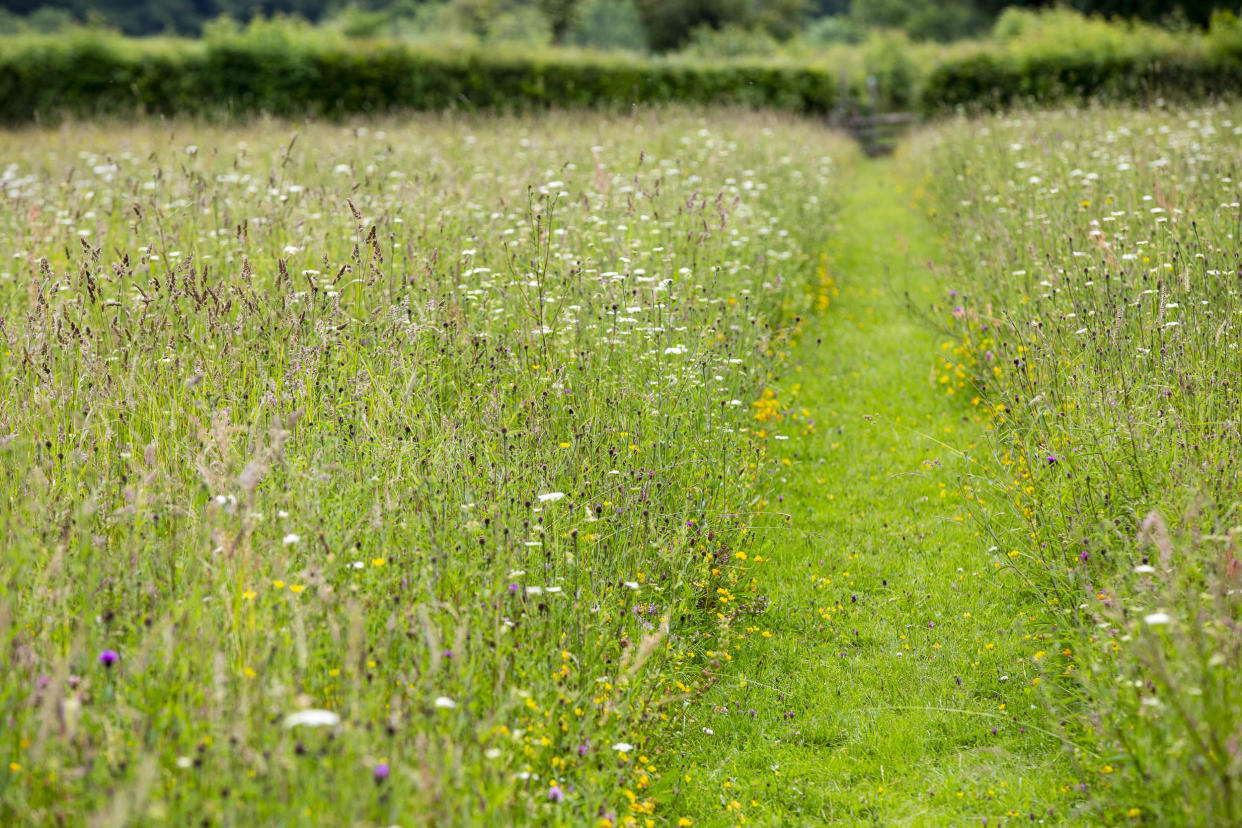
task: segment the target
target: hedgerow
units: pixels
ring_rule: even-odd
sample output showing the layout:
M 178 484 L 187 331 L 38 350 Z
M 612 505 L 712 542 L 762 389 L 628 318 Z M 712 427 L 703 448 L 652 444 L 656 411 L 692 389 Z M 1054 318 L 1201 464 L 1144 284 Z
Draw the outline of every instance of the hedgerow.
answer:
M 618 108 L 638 104 L 697 103 L 734 104 L 812 114 L 828 113 L 836 103 L 839 82 L 828 71 L 808 66 L 732 62 L 715 64 L 569 53 L 546 55 L 522 52 L 428 49 L 387 42 L 360 42 L 301 33 L 316 30 L 279 23 L 261 23 L 202 41 L 134 41 L 92 32 L 52 38 L 19 38 L 0 45 L 0 121 L 11 124 L 66 115 L 85 117 L 135 113 L 202 116 L 261 112 L 281 116 L 333 117 L 409 110 L 522 111 L 550 107 Z

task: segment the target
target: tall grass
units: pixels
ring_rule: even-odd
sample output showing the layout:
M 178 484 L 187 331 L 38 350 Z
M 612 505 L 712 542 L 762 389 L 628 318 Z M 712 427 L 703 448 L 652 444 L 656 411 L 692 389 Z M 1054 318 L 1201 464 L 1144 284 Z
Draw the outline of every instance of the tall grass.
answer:
M 942 310 L 957 344 L 943 362 L 947 387 L 990 411 L 996 438 L 993 454 L 978 467 L 992 494 L 978 510 L 997 547 L 1064 620 L 1060 645 L 1040 662 L 1054 716 L 1105 822 L 1142 819 L 1151 824 L 1236 824 L 1242 811 L 1242 699 L 1238 540 L 1241 464 L 1238 429 L 1239 326 L 1242 315 L 1239 185 L 1241 111 L 1233 107 L 1164 112 L 1087 110 L 955 124 L 931 141 L 938 219 L 957 251 Z
M 399 121 L 342 126 L 259 123 L 232 132 L 189 124 L 81 125 L 3 135 L 0 283 L 0 409 L 3 567 L 0 571 L 1 822 L 52 824 L 86 815 L 98 823 L 395 824 L 627 822 L 657 811 L 647 791 L 676 748 L 660 729 L 727 657 L 732 627 L 757 609 L 743 548 L 766 460 L 751 412 L 796 315 L 816 299 L 801 287 L 814 266 L 830 210 L 836 140 L 813 125 L 738 112 L 723 120 L 687 112 L 655 115 Z

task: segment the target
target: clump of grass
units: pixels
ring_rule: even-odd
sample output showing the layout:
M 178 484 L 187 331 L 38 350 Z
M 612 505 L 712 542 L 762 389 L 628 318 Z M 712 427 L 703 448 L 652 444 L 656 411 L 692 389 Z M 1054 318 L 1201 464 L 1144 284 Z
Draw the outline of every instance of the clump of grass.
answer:
M 1242 615 L 1236 598 L 1239 455 L 1237 434 L 1238 320 L 1242 312 L 1238 146 L 1242 115 L 1235 107 L 1181 112 L 1085 111 L 996 119 L 947 127 L 934 142 L 939 219 L 957 254 L 941 313 L 954 337 L 940 372 L 949 393 L 967 393 L 992 416 L 995 461 L 979 468 L 988 489 L 977 513 L 1014 566 L 1063 618 L 1061 650 L 1041 662 L 1053 710 L 1105 821 L 1144 819 L 1153 823 L 1234 824 L 1239 817 L 1238 785 L 1242 782 L 1242 686 L 1237 669 Z
M 629 821 L 657 809 L 646 790 L 672 747 L 658 737 L 667 710 L 692 699 L 745 607 L 749 578 L 734 552 L 748 544 L 746 511 L 766 462 L 751 410 L 786 335 L 783 324 L 815 300 L 799 286 L 816 264 L 838 143 L 813 125 L 739 112 L 722 119 L 688 112 L 653 115 L 397 121 L 336 126 L 263 123 L 231 131 L 184 124 L 80 125 L 0 137 L 5 152 L 0 366 L 4 565 L 0 583 L 0 707 L 8 765 L 0 782 L 3 820 L 52 822 L 91 813 L 100 821 L 441 823 Z

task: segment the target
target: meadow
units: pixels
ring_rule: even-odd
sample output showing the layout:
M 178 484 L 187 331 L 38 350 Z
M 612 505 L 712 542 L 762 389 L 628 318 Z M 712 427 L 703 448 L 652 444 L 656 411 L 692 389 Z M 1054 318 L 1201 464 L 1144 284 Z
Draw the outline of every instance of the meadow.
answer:
M 818 299 L 802 277 L 815 266 L 841 140 L 819 128 L 765 115 L 676 112 L 627 118 L 441 119 L 346 126 L 259 123 L 235 130 L 155 124 L 88 126 L 4 135 L 3 297 L 4 573 L 0 595 L 6 771 L 0 792 L 2 821 L 335 824 L 567 822 L 653 811 L 647 788 L 670 761 L 659 733 L 668 713 L 693 700 L 708 667 L 726 659 L 732 628 L 759 610 L 746 532 L 768 463 L 753 407 L 796 322 Z
M 1242 764 L 1242 689 L 1239 685 L 1239 529 L 1238 381 L 1242 214 L 1238 179 L 1242 110 L 1223 106 L 1185 111 L 1096 110 L 1004 118 L 971 127 L 970 143 L 957 126 L 929 139 L 938 225 L 956 240 L 939 310 L 954 338 L 941 367 L 947 391 L 971 395 L 996 437 L 972 476 L 986 483 L 974 513 L 1005 560 L 1058 616 L 1058 641 L 1039 659 L 1037 680 L 1047 680 L 1049 718 L 1058 722 L 1084 777 L 1098 780 L 1103 797 L 1133 800 L 1133 816 L 1157 824 L 1234 824 L 1242 812 L 1237 790 Z
M 918 130 L 891 160 L 870 161 L 820 121 L 734 108 L 428 115 L 325 123 L 258 118 L 230 125 L 174 119 L 67 123 L 0 133 L 0 381 L 3 565 L 0 569 L 0 820 L 6 824 L 401 825 L 1236 824 L 1242 804 L 1237 413 L 1242 108 L 1217 104 L 1188 109 L 1094 107 L 951 119 Z

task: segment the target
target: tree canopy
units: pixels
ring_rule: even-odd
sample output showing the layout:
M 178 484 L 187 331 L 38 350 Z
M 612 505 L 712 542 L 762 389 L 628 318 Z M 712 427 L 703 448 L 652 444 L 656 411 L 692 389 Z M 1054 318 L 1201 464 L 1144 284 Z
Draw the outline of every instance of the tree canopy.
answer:
M 521 20 L 537 18 L 553 42 L 599 42 L 600 33 L 581 34 L 583 25 L 597 28 L 611 20 L 628 29 L 617 36 L 618 43 L 632 43 L 635 20 L 647 47 L 659 51 L 682 47 L 699 31 L 739 28 L 781 40 L 798 33 L 815 19 L 831 17 L 857 25 L 904 29 L 914 37 L 947 40 L 982 32 L 1005 8 L 1050 6 L 1047 0 L 757 0 L 0 0 L 0 12 L 25 19 L 36 29 L 69 20 L 101 22 L 134 36 L 163 33 L 198 34 L 206 21 L 225 16 L 244 21 L 256 16 L 293 15 L 315 23 L 347 15 L 376 20 L 397 18 L 432 19 L 435 15 L 481 25 L 505 15 Z M 1215 9 L 1236 7 L 1236 0 L 1182 0 L 1172 5 L 1165 0 L 1068 0 L 1068 5 L 1087 14 L 1160 20 L 1173 16 L 1191 23 L 1205 25 Z

